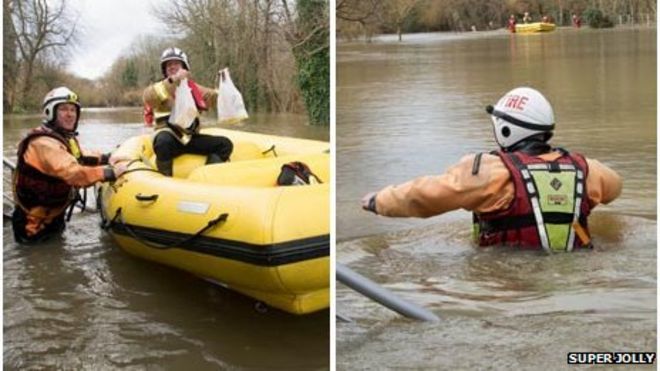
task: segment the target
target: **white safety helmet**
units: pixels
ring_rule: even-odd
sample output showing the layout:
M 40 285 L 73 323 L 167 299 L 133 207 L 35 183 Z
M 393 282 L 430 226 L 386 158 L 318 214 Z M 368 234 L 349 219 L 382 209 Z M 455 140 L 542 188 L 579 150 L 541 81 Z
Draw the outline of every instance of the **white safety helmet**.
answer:
M 544 141 L 548 141 L 552 137 L 554 126 L 554 115 L 552 107 L 549 102 L 541 93 L 534 89 L 527 87 L 519 87 L 510 91 L 503 96 L 494 107 L 489 105 L 486 110 L 492 117 L 494 133 L 497 143 L 503 150 L 511 147 L 523 140 L 532 136 L 540 134 L 545 134 Z
M 177 60 L 182 62 L 183 68 L 189 71 L 190 67 L 187 56 L 183 51 L 175 47 L 171 47 L 164 50 L 161 55 L 160 59 L 161 69 L 162 74 L 166 77 L 166 72 L 165 65 L 167 61 L 173 60 Z
M 55 123 L 57 106 L 63 103 L 70 103 L 75 105 L 77 110 L 77 114 L 74 132 L 77 128 L 80 115 L 81 107 L 78 95 L 67 87 L 59 87 L 48 92 L 44 98 L 42 106 L 44 115 L 44 123 L 51 126 Z

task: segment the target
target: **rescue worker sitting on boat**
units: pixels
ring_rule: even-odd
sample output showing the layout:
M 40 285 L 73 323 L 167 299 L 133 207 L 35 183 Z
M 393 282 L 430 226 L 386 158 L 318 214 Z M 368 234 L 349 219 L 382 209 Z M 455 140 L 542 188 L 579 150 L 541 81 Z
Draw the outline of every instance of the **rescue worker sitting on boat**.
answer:
M 87 187 L 97 182 L 113 180 L 127 169 L 123 164 L 114 168 L 107 165 L 121 159 L 111 158 L 110 154 L 101 154 L 90 152 L 83 152 L 76 137 L 81 107 L 78 97 L 74 92 L 65 87 L 59 87 L 49 92 L 45 97 L 43 103 L 44 120 L 41 126 L 30 131 L 18 146 L 16 171 L 13 179 L 15 208 L 12 217 L 12 221 L 15 240 L 20 243 L 39 242 L 63 231 L 65 227 L 65 210 L 75 198 L 77 187 Z
M 397 186 L 389 186 L 376 193 L 367 194 L 362 201 L 363 208 L 378 214 L 391 217 L 429 217 L 462 208 L 473 212 L 475 238 L 480 246 L 509 245 L 529 249 L 543 249 L 547 251 L 570 251 L 575 248 L 590 247 L 591 243 L 587 220 L 592 209 L 600 204 L 607 204 L 620 196 L 623 182 L 617 173 L 600 162 L 561 148 L 553 148 L 548 143 L 552 136 L 555 124 L 552 106 L 540 92 L 527 87 L 519 87 L 505 94 L 494 107 L 489 105 L 486 110 L 491 115 L 495 137 L 500 149 L 491 153 L 467 155 L 440 176 L 424 176 Z
M 167 176 L 172 176 L 174 158 L 186 153 L 203 155 L 207 156 L 206 164 L 227 162 L 232 152 L 234 144 L 226 137 L 199 134 L 199 118 L 196 118 L 190 129 L 181 128 L 168 122 L 174 102 L 175 89 L 182 80 L 187 79 L 190 88 L 198 111 L 204 111 L 217 104 L 218 91 L 198 85 L 190 79 L 190 65 L 186 54 L 178 48 L 168 48 L 162 54 L 160 60 L 161 69 L 164 79 L 151 85 L 144 90 L 143 99 L 145 106 L 153 109 L 153 113 L 156 123 L 153 144 L 153 148 L 156 155 L 156 165 L 161 173 Z

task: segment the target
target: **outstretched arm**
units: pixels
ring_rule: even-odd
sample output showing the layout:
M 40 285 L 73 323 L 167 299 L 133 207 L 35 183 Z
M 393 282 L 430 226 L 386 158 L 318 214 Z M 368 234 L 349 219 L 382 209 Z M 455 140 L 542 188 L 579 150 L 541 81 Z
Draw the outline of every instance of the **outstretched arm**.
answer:
M 481 168 L 477 174 L 472 174 L 472 169 L 474 162 L 475 155 L 469 155 L 462 158 L 459 163 L 449 168 L 444 174 L 436 176 L 423 176 L 399 185 L 386 187 L 375 194 L 368 194 L 363 200 L 363 208 L 381 215 L 393 217 L 420 217 L 425 218 L 462 208 L 469 211 L 488 212 L 502 209 L 507 207 L 513 199 L 513 186 L 509 180 L 510 176 L 506 168 L 498 157 L 490 155 L 483 155 L 481 162 Z
M 601 203 L 603 204 L 607 204 L 620 196 L 622 189 L 622 178 L 613 170 L 597 160 L 587 159 L 589 170 L 587 178 L 587 190 L 589 199 L 592 207 L 593 207 Z

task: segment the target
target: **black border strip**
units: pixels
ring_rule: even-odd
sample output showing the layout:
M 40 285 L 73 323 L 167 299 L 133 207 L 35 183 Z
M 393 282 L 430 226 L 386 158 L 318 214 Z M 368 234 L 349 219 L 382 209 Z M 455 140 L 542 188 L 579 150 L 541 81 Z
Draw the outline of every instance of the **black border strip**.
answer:
M 308 260 L 320 257 L 329 256 L 330 247 L 328 234 L 314 237 L 266 245 L 259 245 L 202 236 L 198 237 L 183 245 L 178 245 L 174 248 L 182 249 L 262 266 L 276 266 Z M 191 237 L 191 235 L 182 233 L 125 224 L 115 224 L 110 229 L 115 233 L 134 238 L 127 230 L 126 226 L 131 229 L 131 232 L 141 239 L 150 243 L 166 245 L 171 245 Z

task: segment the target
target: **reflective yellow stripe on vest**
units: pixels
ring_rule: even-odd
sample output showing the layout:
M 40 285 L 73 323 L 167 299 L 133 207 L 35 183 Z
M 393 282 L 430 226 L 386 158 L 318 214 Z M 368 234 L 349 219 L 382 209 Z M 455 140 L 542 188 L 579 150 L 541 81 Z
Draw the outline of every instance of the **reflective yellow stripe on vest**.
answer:
M 70 149 L 72 154 L 76 159 L 80 159 L 82 155 L 81 152 L 81 151 L 75 139 L 71 138 L 68 141 Z
M 167 100 L 170 96 L 170 95 L 164 81 L 159 82 L 154 84 L 154 89 L 158 97 L 158 98 L 161 102 Z
M 532 164 L 522 171 L 526 186 L 533 189 L 537 185 L 535 192 L 529 192 L 535 215 L 543 248 L 547 251 L 572 251 L 576 230 L 573 225 L 578 223 L 584 188 L 583 184 L 584 176 L 582 171 L 569 164 L 560 164 L 560 171 L 550 171 L 548 164 Z M 573 214 L 573 222 L 568 224 L 555 224 L 545 223 L 542 215 L 549 212 L 568 214 Z M 527 171 L 528 177 L 524 176 Z
M 174 130 L 169 127 L 165 125 L 161 125 L 163 126 L 156 127 L 153 134 L 152 135 L 152 142 L 158 134 L 164 131 L 170 132 L 176 139 L 184 145 L 187 145 L 191 139 L 191 136 L 187 134 L 183 133 L 182 136 L 177 135 Z
M 154 117 L 157 121 L 162 118 L 165 117 L 169 116 L 171 112 L 169 111 L 164 111 L 154 110 Z

